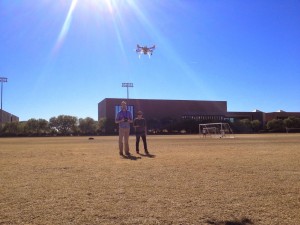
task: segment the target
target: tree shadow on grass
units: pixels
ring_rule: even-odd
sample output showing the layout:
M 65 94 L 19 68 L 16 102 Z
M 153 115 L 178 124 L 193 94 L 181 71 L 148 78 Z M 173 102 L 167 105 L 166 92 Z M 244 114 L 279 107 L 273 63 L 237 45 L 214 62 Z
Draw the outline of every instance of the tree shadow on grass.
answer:
M 209 224 L 214 225 L 250 225 L 254 224 L 250 219 L 246 218 L 242 218 L 241 220 L 233 219 L 235 220 L 218 221 L 209 220 L 205 221 Z

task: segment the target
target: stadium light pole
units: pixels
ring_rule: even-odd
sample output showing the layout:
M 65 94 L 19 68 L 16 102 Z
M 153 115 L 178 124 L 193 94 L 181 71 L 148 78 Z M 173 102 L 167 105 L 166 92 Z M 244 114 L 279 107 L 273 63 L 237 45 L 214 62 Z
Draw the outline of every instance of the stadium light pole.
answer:
M 133 87 L 133 83 L 122 83 L 122 87 L 126 87 L 127 89 L 127 101 L 129 98 L 129 87 Z
M 2 127 L 3 117 L 2 102 L 3 88 L 3 83 L 6 82 L 7 82 L 7 78 L 3 77 L 0 77 L 1 87 L 1 114 L 0 129 L 0 133 L 2 133 Z

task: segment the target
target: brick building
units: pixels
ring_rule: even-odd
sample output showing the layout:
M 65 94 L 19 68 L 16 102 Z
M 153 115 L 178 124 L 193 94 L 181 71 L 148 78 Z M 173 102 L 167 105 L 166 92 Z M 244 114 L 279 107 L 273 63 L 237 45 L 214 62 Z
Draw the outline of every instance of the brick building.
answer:
M 19 121 L 19 117 L 16 116 L 10 113 L 3 110 L 2 109 L 2 113 L 0 108 L 0 110 L 0 123 L 3 122 L 1 123 L 12 122 L 17 122 Z M 4 121 L 1 121 L 1 114 L 2 116 L 2 120 Z
M 266 113 L 265 116 L 265 120 L 268 121 L 272 120 L 273 119 L 281 119 L 283 120 L 289 117 L 299 117 L 300 119 L 300 113 L 298 112 L 286 112 L 282 110 L 279 110 L 275 112 Z
M 134 117 L 139 110 L 143 111 L 144 115 L 147 120 L 152 119 L 160 120 L 165 118 L 184 119 L 191 119 L 197 121 L 213 121 L 224 122 L 228 121 L 233 122 L 243 119 L 249 119 L 250 121 L 259 120 L 263 126 L 269 121 L 273 119 L 284 119 L 290 116 L 300 117 L 300 112 L 283 112 L 285 111 L 267 113 L 257 110 L 250 112 L 227 112 L 227 101 L 212 101 L 190 100 L 170 100 L 148 99 L 129 99 L 129 100 L 118 98 L 106 98 L 98 103 L 98 119 L 99 121 L 104 118 L 113 121 L 115 118 L 116 114 L 120 109 L 120 104 L 123 100 L 127 101 L 128 108 L 132 113 Z
M 204 101 L 182 100 L 161 100 L 139 99 L 129 99 L 128 101 L 126 100 L 128 108 L 133 114 L 134 118 L 138 110 L 144 111 L 144 116 L 148 118 L 155 118 L 159 119 L 167 117 L 178 118 L 200 116 L 198 115 L 207 116 L 224 116 L 227 111 L 227 101 Z M 114 119 L 116 114 L 120 110 L 119 105 L 125 99 L 110 98 L 106 98 L 98 104 L 98 119 L 100 120 L 101 118 Z

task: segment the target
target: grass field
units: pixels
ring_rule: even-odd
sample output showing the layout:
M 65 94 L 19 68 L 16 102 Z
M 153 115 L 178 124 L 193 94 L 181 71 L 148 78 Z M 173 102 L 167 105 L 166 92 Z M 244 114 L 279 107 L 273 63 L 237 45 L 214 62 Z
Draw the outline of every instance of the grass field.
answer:
M 17 224 L 59 225 L 74 224 L 123 224 L 138 225 L 143 224 L 184 225 L 188 224 L 219 225 L 300 225 L 300 134 L 262 134 L 260 135 L 238 135 L 233 139 L 223 139 L 201 138 L 197 135 L 171 136 L 148 136 L 149 151 L 153 156 L 138 155 L 134 153 L 134 136 L 130 137 L 131 151 L 134 155 L 129 160 L 118 156 L 117 137 L 94 137 L 93 141 L 85 137 L 23 138 L 0 138 L 0 225 Z

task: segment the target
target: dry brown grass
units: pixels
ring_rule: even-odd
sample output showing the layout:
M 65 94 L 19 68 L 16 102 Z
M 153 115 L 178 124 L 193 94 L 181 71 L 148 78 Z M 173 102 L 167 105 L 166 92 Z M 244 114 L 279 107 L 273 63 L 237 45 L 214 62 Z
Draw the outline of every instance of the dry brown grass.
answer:
M 274 134 L 272 135 L 239 135 L 234 139 L 203 139 L 198 136 L 148 136 L 149 151 L 155 156 L 151 157 L 134 155 L 131 159 L 123 159 L 118 156 L 117 137 L 96 137 L 92 141 L 86 137 L 50 138 L 14 138 L 0 139 L 0 224 L 47 224 L 52 225 L 81 224 L 128 224 L 133 225 L 148 224 L 193 224 L 238 225 L 256 224 L 267 225 L 300 225 L 300 134 Z M 131 152 L 134 153 L 134 136 L 130 136 Z

